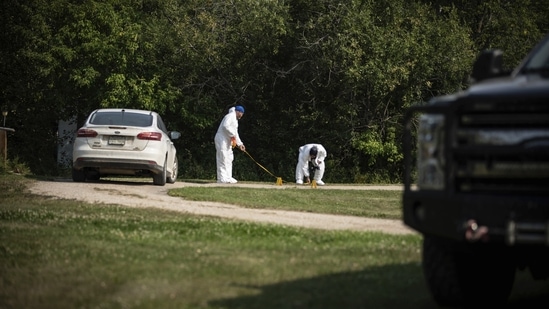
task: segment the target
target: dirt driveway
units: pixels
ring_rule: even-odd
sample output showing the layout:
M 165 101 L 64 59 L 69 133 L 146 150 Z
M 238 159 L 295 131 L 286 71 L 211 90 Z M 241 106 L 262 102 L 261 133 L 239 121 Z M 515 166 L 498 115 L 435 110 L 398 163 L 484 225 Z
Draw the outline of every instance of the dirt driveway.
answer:
M 297 186 L 293 184 L 285 184 L 281 186 L 265 184 L 248 184 L 244 183 L 232 184 L 221 184 L 211 183 L 203 184 L 184 182 L 178 182 L 164 186 L 154 186 L 151 182 L 127 181 L 107 181 L 76 183 L 69 179 L 58 179 L 51 181 L 36 181 L 29 189 L 36 194 L 61 198 L 79 200 L 91 203 L 115 204 L 133 207 L 147 207 L 178 211 L 191 214 L 213 216 L 250 221 L 310 228 L 334 230 L 345 230 L 378 231 L 394 234 L 410 234 L 415 232 L 407 227 L 399 220 L 393 220 L 366 218 L 347 216 L 286 211 L 281 210 L 249 209 L 221 203 L 188 201 L 178 197 L 172 197 L 167 194 L 169 189 L 190 186 L 236 186 L 240 187 L 280 189 Z M 327 185 L 314 189 L 309 186 L 299 186 L 299 188 L 313 190 L 336 190 L 340 189 L 357 190 L 379 189 L 386 190 L 402 190 L 402 186 L 349 186 Z

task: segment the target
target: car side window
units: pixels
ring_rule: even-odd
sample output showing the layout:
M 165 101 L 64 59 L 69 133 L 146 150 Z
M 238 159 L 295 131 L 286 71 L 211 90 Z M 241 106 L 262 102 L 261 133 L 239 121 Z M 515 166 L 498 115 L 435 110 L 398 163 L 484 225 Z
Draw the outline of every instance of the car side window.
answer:
M 162 119 L 158 114 L 157 123 L 158 128 L 167 134 L 168 134 L 168 131 L 163 121 L 162 120 Z

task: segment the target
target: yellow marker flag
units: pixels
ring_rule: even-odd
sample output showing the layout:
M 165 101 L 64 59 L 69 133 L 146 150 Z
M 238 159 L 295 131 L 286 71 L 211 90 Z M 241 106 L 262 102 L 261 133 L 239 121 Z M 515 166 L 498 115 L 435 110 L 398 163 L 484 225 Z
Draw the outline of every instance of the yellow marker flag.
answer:
M 276 185 L 281 186 L 282 186 L 282 178 L 281 177 L 277 177 L 276 184 Z
M 312 188 L 317 188 L 317 185 L 316 180 L 312 180 L 311 185 Z

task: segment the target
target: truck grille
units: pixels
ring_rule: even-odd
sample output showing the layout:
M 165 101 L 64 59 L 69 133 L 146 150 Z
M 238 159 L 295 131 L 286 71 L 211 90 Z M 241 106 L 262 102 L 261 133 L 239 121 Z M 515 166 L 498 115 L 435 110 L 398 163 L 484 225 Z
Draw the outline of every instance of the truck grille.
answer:
M 549 102 L 527 102 L 514 101 L 510 102 L 469 102 L 458 105 L 456 110 L 450 114 L 453 129 L 449 130 L 450 138 L 448 139 L 450 152 L 448 157 L 454 164 L 450 165 L 450 173 L 455 189 L 460 192 L 477 192 L 481 193 L 498 192 L 519 192 L 541 194 L 549 194 Z

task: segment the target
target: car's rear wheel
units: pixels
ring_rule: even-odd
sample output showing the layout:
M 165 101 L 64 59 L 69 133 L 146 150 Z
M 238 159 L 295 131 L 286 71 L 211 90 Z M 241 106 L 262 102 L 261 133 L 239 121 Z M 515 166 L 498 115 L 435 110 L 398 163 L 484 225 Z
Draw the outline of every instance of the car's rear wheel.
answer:
M 73 168 L 72 171 L 72 178 L 74 182 L 85 182 L 86 180 L 86 173 L 84 169 L 82 169 L 78 170 Z
M 167 182 L 172 184 L 176 182 L 177 177 L 178 173 L 178 160 L 176 156 L 174 159 L 172 170 L 170 177 L 168 177 Z
M 153 175 L 153 184 L 156 185 L 163 186 L 166 184 L 167 172 L 167 157 L 164 162 L 163 168 L 162 172 L 158 173 Z

